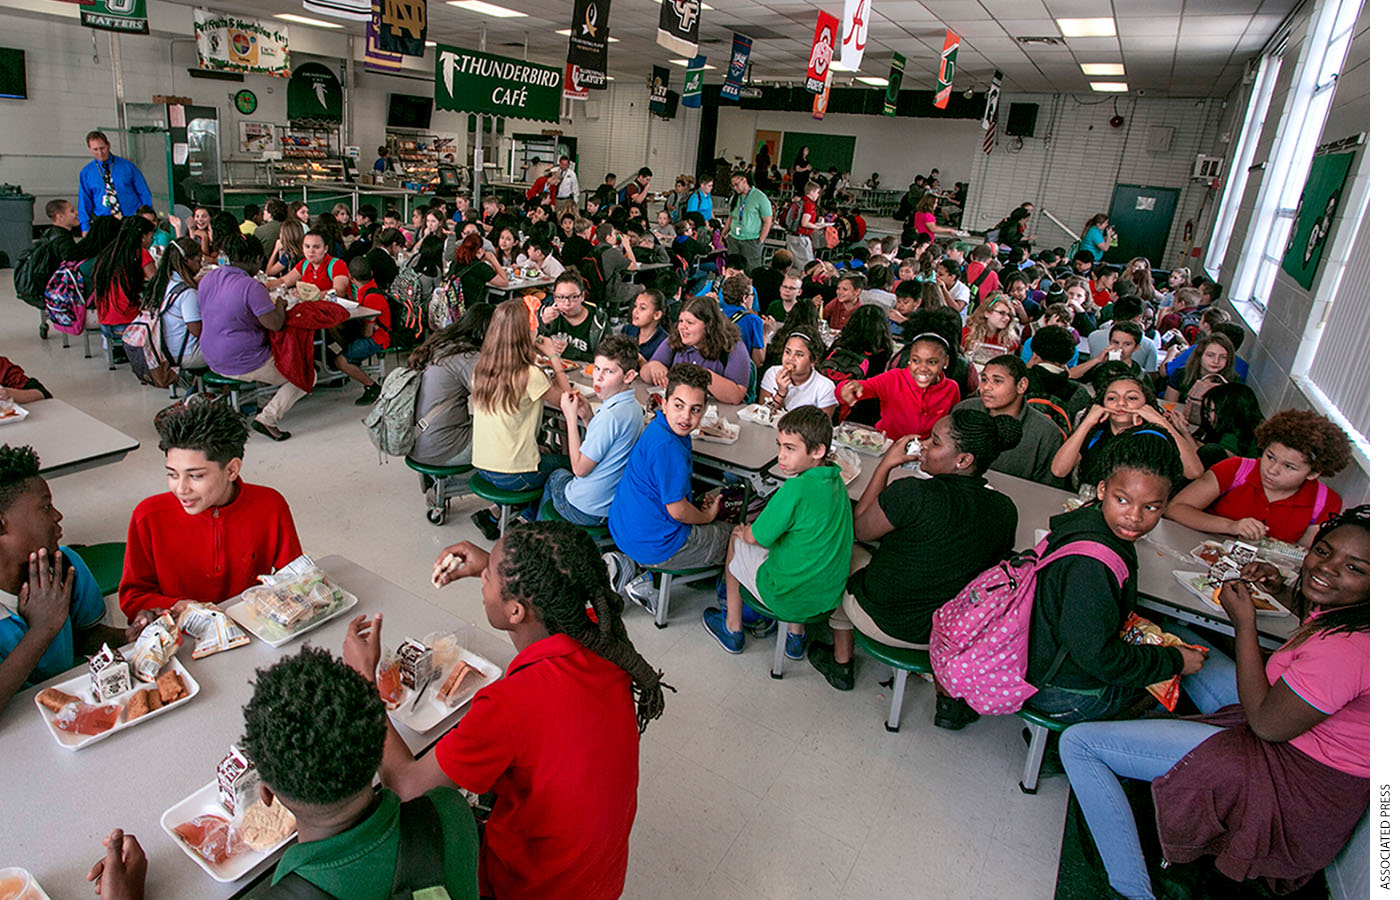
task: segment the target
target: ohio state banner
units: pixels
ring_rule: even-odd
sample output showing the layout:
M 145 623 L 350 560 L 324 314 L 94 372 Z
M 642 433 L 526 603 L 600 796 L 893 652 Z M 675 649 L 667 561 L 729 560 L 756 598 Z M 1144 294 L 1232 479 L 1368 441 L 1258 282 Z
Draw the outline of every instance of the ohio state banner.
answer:
M 805 85 L 807 91 L 816 94 L 822 93 L 826 88 L 826 77 L 840 34 L 840 23 L 836 17 L 825 11 L 819 9 L 817 23 L 810 55 Z

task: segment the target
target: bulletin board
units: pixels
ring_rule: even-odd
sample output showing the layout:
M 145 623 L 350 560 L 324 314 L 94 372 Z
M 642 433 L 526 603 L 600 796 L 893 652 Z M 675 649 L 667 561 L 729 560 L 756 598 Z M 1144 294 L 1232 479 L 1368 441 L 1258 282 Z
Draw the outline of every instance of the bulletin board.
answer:
M 837 135 L 786 131 L 783 135 L 779 166 L 785 170 L 790 169 L 799 150 L 804 145 L 809 147 L 809 158 L 815 170 L 824 171 L 834 166 L 841 172 L 852 172 L 856 140 L 855 135 Z

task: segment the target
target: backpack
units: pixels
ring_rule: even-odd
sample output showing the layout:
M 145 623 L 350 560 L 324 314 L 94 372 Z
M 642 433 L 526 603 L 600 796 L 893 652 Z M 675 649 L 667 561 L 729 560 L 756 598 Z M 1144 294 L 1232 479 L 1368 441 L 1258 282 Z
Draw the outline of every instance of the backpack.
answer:
M 929 653 L 934 676 L 951 697 L 960 697 L 979 713 L 1001 715 L 1015 713 L 1038 689 L 1026 681 L 1031 613 L 1038 573 L 1050 563 L 1069 556 L 1093 557 L 1111 569 L 1120 587 L 1129 578 L 1125 562 L 1105 545 L 1089 540 L 1073 541 L 1047 555 L 1048 537 L 1029 551 L 1017 554 L 982 572 L 960 593 L 933 613 Z M 1062 645 L 1044 679 L 1047 683 L 1061 668 L 1069 650 Z
M 781 223 L 786 232 L 795 233 L 801 224 L 803 208 L 803 200 L 799 197 L 790 202 L 783 212 Z
M 432 293 L 432 288 L 424 289 L 423 278 L 415 271 L 411 263 L 401 268 L 386 292 L 390 301 L 392 329 L 391 334 L 391 345 L 417 345 L 426 335 L 427 309 Z
M 1062 439 L 1067 440 L 1073 428 L 1070 418 L 1064 409 L 1051 399 L 1040 397 L 1030 397 L 1025 402 L 1050 420 L 1062 434 Z
M 443 822 L 430 797 L 425 795 L 400 804 L 400 832 L 393 881 L 388 897 L 392 900 L 450 900 L 445 885 L 445 855 Z M 332 896 L 293 871 L 275 883 L 268 878 L 248 896 L 257 900 L 332 900 Z
M 379 398 L 363 422 L 369 433 L 370 440 L 382 454 L 393 456 L 408 456 L 417 439 L 450 405 L 450 401 L 445 400 L 434 406 L 420 419 L 415 420 L 415 411 L 422 373 L 415 369 L 400 367 L 395 369 L 384 379 Z
M 822 373 L 838 384 L 852 378 L 863 379 L 869 370 L 870 358 L 854 350 L 842 347 L 836 350 L 830 354 L 820 367 Z
M 1242 486 L 1258 464 L 1258 459 L 1245 457 L 1240 459 L 1240 461 L 1231 484 L 1221 494 L 1233 491 Z M 1330 494 L 1330 489 L 1318 482 L 1314 504 L 1309 522 L 1309 526 L 1317 523 L 1325 507 Z
M 79 268 L 79 262 L 62 262 L 47 282 L 43 292 L 45 310 L 52 326 L 60 332 L 71 335 L 80 335 L 84 332 L 87 309 L 84 281 Z
M 155 313 L 144 310 L 125 328 L 121 339 L 126 356 L 134 374 L 141 383 L 165 389 L 178 381 L 180 367 L 189 339 L 188 331 L 173 361 L 164 342 L 162 317 L 180 297 L 183 291 L 195 289 L 182 283 L 177 285 L 177 290 L 168 293 L 162 306 Z
M 45 290 L 50 279 L 63 260 L 57 244 L 59 229 L 53 228 L 21 254 L 13 273 L 13 278 L 16 294 L 22 301 L 36 308 L 43 309 Z

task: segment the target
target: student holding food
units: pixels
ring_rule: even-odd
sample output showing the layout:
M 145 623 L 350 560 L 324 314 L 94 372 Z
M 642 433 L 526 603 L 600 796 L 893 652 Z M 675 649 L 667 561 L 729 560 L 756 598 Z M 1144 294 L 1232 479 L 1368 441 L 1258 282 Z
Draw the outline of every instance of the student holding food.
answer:
M 120 609 L 133 621 L 142 610 L 181 612 L 189 602 L 219 603 L 258 583 L 258 577 L 285 566 L 303 553 L 287 501 L 273 488 L 246 483 L 241 477 L 248 431 L 241 416 L 227 404 L 195 397 L 158 418 L 159 445 L 166 458 L 167 492 L 147 498 L 136 507 L 130 520 L 119 598 Z
M 781 365 L 769 368 L 764 374 L 760 389 L 760 402 L 778 411 L 789 411 L 808 405 L 818 407 L 830 417 L 838 405 L 834 381 L 815 369 L 816 362 L 824 358 L 826 349 L 819 336 L 799 330 L 787 331 L 782 347 Z
M 527 900 L 567 897 L 582 900 L 613 900 L 622 894 L 627 869 L 629 836 L 636 813 L 640 732 L 664 711 L 661 676 L 632 646 L 621 618 L 624 602 L 609 587 L 607 570 L 593 542 L 579 529 L 564 522 L 536 522 L 513 527 L 489 552 L 464 541 L 449 547 L 439 556 L 433 578 L 436 586 L 479 575 L 485 613 L 492 626 L 508 633 L 518 652 L 502 679 L 479 689 L 462 720 L 424 757 L 415 760 L 395 728 L 387 728 L 380 774 L 385 787 L 408 799 L 438 787 L 461 787 L 478 794 L 494 792 L 497 800 L 485 827 L 478 879 L 483 896 Z M 379 655 L 382 616 L 354 618 L 343 645 L 348 664 L 372 681 Z

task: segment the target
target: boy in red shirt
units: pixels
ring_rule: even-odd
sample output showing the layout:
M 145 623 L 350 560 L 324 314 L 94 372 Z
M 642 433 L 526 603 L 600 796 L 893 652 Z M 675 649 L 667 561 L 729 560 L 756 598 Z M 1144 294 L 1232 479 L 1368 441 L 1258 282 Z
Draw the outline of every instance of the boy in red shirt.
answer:
M 349 262 L 349 271 L 353 286 L 355 301 L 378 312 L 377 317 L 349 320 L 337 327 L 329 348 L 334 355 L 332 361 L 337 369 L 365 387 L 361 396 L 355 400 L 355 405 L 368 406 L 378 399 L 381 388 L 359 365 L 365 361 L 384 352 L 390 344 L 391 317 L 389 303 L 381 288 L 374 282 L 372 266 L 367 258 L 358 257 Z
M 843 274 L 837 281 L 835 298 L 825 305 L 821 316 L 827 320 L 832 329 L 838 331 L 842 330 L 861 303 L 861 291 L 866 284 L 863 276 L 852 274 Z
M 165 454 L 169 492 L 147 498 L 136 507 L 129 525 L 124 568 L 119 590 L 119 605 L 130 620 L 146 609 L 181 611 L 190 601 L 218 603 L 257 583 L 257 576 L 283 567 L 303 553 L 286 499 L 273 488 L 245 483 L 240 477 L 248 429 L 239 415 L 226 405 L 197 399 L 165 415 L 157 424 L 161 449 Z

